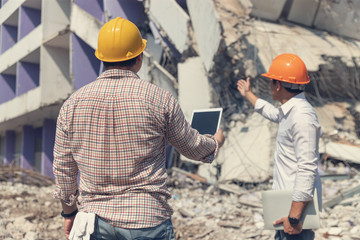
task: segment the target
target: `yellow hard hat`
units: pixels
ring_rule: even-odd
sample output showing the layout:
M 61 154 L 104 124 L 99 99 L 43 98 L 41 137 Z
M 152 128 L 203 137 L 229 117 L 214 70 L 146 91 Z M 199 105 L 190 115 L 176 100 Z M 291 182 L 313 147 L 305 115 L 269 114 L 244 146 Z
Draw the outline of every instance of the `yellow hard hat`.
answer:
M 125 61 L 134 58 L 142 53 L 145 49 L 147 40 L 143 39 L 142 38 L 141 34 L 135 24 L 121 17 L 117 17 L 104 24 L 99 33 L 98 40 L 98 48 L 95 52 L 95 56 L 100 60 L 106 62 L 116 62 Z

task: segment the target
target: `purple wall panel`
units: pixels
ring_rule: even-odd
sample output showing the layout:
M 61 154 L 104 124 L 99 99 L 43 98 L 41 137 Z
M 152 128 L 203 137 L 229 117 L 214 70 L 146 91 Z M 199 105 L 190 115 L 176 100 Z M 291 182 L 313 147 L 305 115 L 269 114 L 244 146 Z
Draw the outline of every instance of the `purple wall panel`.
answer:
M 9 1 L 7 0 L 2 0 L 2 5 L 3 7 L 5 3 Z
M 186 0 L 176 0 L 177 3 L 186 11 L 188 11 L 187 8 Z
M 121 17 L 129 20 L 135 24 L 139 26 L 143 24 L 145 19 L 145 13 L 143 3 L 139 1 L 121 0 L 104 0 L 106 10 L 108 11 L 112 19 L 116 18 L 117 17 Z
M 17 91 L 16 95 L 18 96 L 23 94 L 30 90 L 39 86 L 39 64 L 36 64 L 24 62 L 20 62 L 18 63 L 17 76 Z
M 87 84 L 95 80 L 98 76 L 100 68 L 101 62 L 96 58 L 94 54 L 94 50 L 73 33 L 72 35 L 72 64 L 74 84 L 74 89 L 78 89 Z
M 75 5 L 76 4 L 84 10 L 102 22 L 104 21 L 104 15 L 103 0 L 92 0 L 90 5 L 89 0 L 74 0 Z M 116 0 L 112 0 L 114 1 Z
M 35 164 L 34 160 L 35 156 L 35 138 L 34 129 L 30 126 L 27 125 L 23 126 L 23 132 L 22 147 L 21 166 L 22 168 L 27 169 L 33 170 Z
M 34 165 L 35 171 L 40 172 L 41 172 L 41 168 L 42 162 L 41 157 L 42 159 L 42 127 L 40 127 L 34 129 L 34 137 L 35 151 L 34 155 L 40 153 L 41 153 L 39 158 L 39 156 L 35 156 L 34 159 Z
M 42 160 L 41 173 L 44 175 L 54 178 L 53 171 L 52 166 L 53 168 L 53 151 L 55 140 L 56 127 L 56 123 L 54 120 L 50 119 L 45 119 L 42 131 L 42 140 L 43 138 L 42 145 L 43 152 L 42 155 Z
M 41 22 L 41 11 L 39 10 L 26 7 L 22 7 L 24 6 L 20 7 L 20 15 L 19 34 L 19 40 L 21 39 L 38 26 Z
M 17 41 L 17 36 L 18 28 L 14 26 L 11 26 L 4 24 L 1 27 L 1 53 L 3 53 L 14 45 Z
M 16 87 L 16 76 L 14 75 L 0 74 L 0 104 L 12 99 L 15 97 L 16 90 L 15 85 Z
M 5 138 L 5 151 L 4 155 L 5 155 L 4 161 L 4 165 L 8 165 L 9 164 L 13 161 L 14 157 L 15 149 L 15 132 L 13 131 L 6 131 Z

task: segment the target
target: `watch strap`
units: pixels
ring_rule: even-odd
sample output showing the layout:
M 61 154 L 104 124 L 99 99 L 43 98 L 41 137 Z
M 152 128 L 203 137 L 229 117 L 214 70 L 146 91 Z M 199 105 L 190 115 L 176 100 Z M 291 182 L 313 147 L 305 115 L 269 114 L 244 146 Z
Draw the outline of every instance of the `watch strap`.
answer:
M 289 215 L 288 218 L 288 219 L 291 225 L 294 226 L 298 224 L 299 224 L 300 220 L 300 219 L 290 217 Z
M 78 213 L 78 209 L 77 209 L 71 213 L 67 214 L 66 215 L 63 210 L 61 213 L 61 216 L 65 218 L 68 218 L 74 216 Z

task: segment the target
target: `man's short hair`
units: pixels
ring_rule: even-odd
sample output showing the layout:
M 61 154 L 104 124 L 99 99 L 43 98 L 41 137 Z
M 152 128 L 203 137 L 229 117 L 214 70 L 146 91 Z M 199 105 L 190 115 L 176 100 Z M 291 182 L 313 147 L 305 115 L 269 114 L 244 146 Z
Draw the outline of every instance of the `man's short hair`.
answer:
M 277 80 L 273 79 L 272 80 L 273 84 L 276 84 L 277 81 L 281 82 L 280 83 L 284 88 L 285 90 L 291 93 L 296 94 L 302 93 L 305 90 L 302 88 L 295 88 L 295 89 L 293 88 L 285 87 L 282 81 Z
M 138 57 L 139 57 L 139 55 L 134 58 L 124 61 L 118 62 L 104 62 L 103 60 L 103 62 L 105 69 L 111 67 L 131 67 L 135 65 Z

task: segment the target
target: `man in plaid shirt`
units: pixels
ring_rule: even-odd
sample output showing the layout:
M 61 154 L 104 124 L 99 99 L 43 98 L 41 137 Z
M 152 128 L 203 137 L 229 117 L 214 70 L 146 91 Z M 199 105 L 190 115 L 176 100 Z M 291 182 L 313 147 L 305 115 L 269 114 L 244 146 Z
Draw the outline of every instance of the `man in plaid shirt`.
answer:
M 94 230 L 91 237 L 98 239 L 134 239 L 144 237 L 152 239 L 174 239 L 171 217 L 173 211 L 167 201 L 171 196 L 166 186 L 167 175 L 165 165 L 165 149 L 166 141 L 176 148 L 180 153 L 189 158 L 211 164 L 224 142 L 224 137 L 220 129 L 215 135 L 201 135 L 188 124 L 176 99 L 167 91 L 140 79 L 136 73 L 140 70 L 146 42 L 135 25 L 129 21 L 121 18 L 116 18 L 105 24 L 100 31 L 97 50 L 95 54 L 104 64 L 106 70 L 93 82 L 76 91 L 63 105 L 58 116 L 54 154 L 53 168 L 56 181 L 54 197 L 60 199 L 63 207 L 62 217 L 65 217 L 64 230 L 67 238 L 72 228 L 78 207 L 80 212 L 92 213 L 96 215 Z M 78 173 L 80 173 L 80 181 L 78 187 L 77 180 Z

